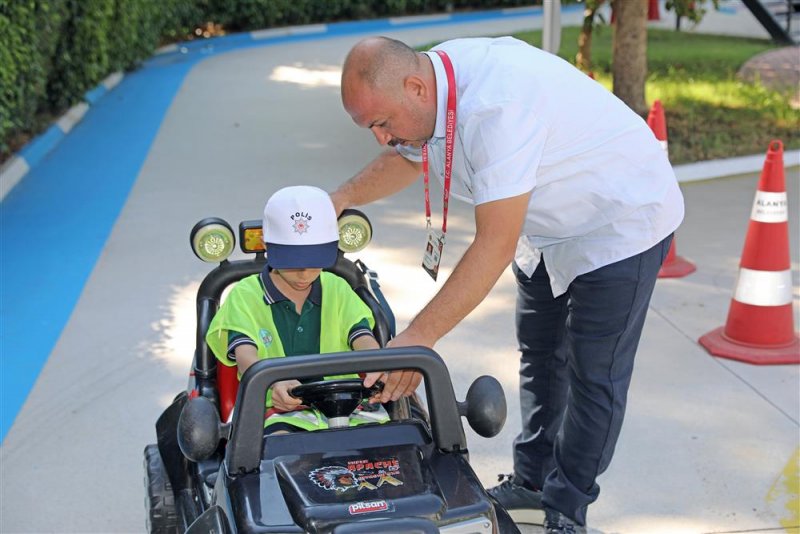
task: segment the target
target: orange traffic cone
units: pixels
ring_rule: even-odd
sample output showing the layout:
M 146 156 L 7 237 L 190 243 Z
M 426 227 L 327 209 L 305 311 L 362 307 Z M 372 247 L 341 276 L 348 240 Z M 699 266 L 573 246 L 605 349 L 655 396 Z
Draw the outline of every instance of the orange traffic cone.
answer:
M 767 153 L 755 198 L 741 260 L 739 274 L 726 325 L 701 336 L 699 342 L 713 355 L 755 364 L 800 364 L 800 340 L 794 330 L 791 273 L 789 247 L 787 201 L 783 162 L 783 144 L 779 141 L 772 141 Z
M 673 239 L 667 256 L 658 274 L 658 278 L 677 277 L 682 277 L 688 275 L 696 270 L 696 266 L 676 253 L 676 240 Z M 668 143 L 666 123 L 664 111 L 660 100 L 655 100 L 648 115 L 647 122 L 654 134 L 661 144 L 663 149 L 668 153 Z

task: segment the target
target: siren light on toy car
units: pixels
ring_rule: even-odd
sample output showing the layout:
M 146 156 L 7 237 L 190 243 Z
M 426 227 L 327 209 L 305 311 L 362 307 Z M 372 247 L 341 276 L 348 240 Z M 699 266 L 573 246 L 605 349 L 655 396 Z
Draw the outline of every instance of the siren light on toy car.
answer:
M 240 247 L 243 252 L 248 253 L 262 253 L 267 249 L 263 240 L 263 229 L 261 220 L 250 220 L 246 221 L 242 221 L 239 226 L 239 231 Z
M 235 237 L 233 231 L 228 223 L 224 219 L 213 217 L 201 220 L 194 226 L 190 234 L 190 243 L 193 251 L 197 257 L 203 261 L 211 263 L 217 263 L 225 261 L 231 254 L 235 245 Z
M 343 211 L 339 218 L 339 249 L 346 253 L 352 253 L 361 251 L 368 245 L 372 237 L 372 228 L 370 222 L 362 212 L 352 209 L 348 209 Z

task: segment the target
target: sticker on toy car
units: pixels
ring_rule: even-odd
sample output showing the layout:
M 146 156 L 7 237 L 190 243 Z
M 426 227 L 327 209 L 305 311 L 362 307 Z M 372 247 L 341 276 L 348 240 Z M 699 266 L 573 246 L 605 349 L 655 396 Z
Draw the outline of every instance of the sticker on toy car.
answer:
M 309 473 L 309 479 L 322 489 L 343 492 L 353 488 L 358 487 L 358 482 L 354 473 L 346 468 L 341 466 L 327 466 L 315 469 Z
M 387 459 L 373 460 L 364 459 L 348 461 L 348 469 L 355 473 L 361 483 L 370 485 L 369 489 L 375 489 L 387 484 L 394 486 L 399 486 L 403 484 L 402 480 L 399 477 L 401 470 L 398 458 L 385 458 Z
M 368 501 L 351 504 L 348 508 L 349 514 L 354 515 L 386 511 L 392 511 L 393 507 L 384 500 L 378 500 L 374 501 Z
M 365 489 L 374 490 L 386 485 L 399 486 L 403 485 L 400 464 L 397 457 L 377 460 L 360 459 L 348 461 L 346 466 L 324 466 L 310 471 L 308 477 L 313 483 L 322 489 L 341 492 L 354 488 L 360 491 Z

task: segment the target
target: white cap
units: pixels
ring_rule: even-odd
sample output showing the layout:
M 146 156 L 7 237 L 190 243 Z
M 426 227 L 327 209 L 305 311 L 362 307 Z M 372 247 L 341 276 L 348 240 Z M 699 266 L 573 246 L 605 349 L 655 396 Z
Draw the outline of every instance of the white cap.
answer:
M 267 263 L 273 268 L 279 269 L 300 268 L 326 268 L 332 266 L 337 260 L 339 239 L 338 224 L 335 209 L 328 193 L 319 188 L 311 186 L 292 186 L 281 189 L 272 195 L 265 205 L 262 225 L 264 241 L 266 245 Z

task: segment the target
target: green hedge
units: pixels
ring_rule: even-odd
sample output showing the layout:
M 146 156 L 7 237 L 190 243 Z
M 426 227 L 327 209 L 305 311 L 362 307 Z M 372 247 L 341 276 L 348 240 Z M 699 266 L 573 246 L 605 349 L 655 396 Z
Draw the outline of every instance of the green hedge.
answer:
M 143 59 L 151 55 L 158 43 L 163 29 L 160 3 L 156 0 L 0 0 L 0 85 L 3 89 L 0 95 L 0 161 L 31 136 L 42 130 L 52 119 L 83 98 L 83 94 L 112 72 L 132 69 Z
M 82 99 L 84 94 L 112 72 L 133 69 L 144 59 L 150 56 L 158 45 L 193 38 L 197 28 L 218 27 L 225 32 L 237 32 L 272 27 L 470 9 L 487 9 L 531 5 L 527 0 L 0 0 L 0 155 L 0 163 L 64 111 Z
M 31 0 L 17 0 L 9 4 L 0 1 L 0 104 L 0 154 L 5 147 L 8 133 L 36 129 L 37 114 L 47 106 L 47 90 L 48 74 L 51 70 L 57 43 L 54 37 L 60 34 L 66 10 Z

